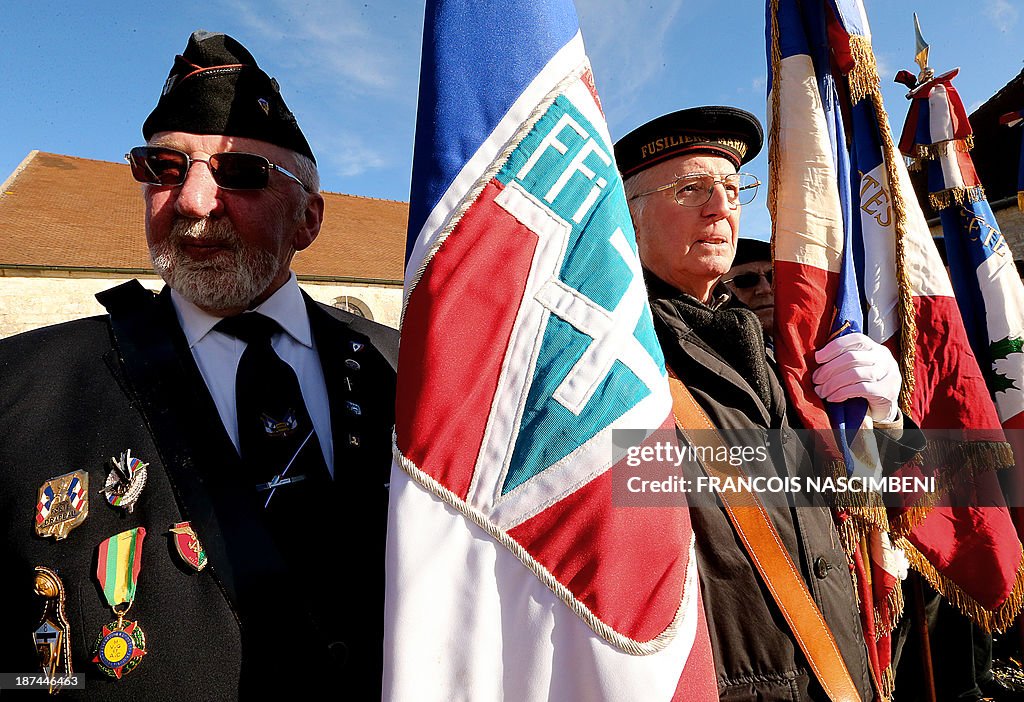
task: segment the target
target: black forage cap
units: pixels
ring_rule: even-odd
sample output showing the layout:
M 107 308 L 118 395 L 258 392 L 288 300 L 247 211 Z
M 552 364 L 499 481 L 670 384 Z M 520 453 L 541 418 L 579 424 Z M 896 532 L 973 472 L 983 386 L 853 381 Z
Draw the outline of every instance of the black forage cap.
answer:
M 638 127 L 617 141 L 614 147 L 617 164 L 624 178 L 674 157 L 693 152 L 711 153 L 728 159 L 738 168 L 755 157 L 760 152 L 763 141 L 763 130 L 757 118 L 746 110 L 725 106 L 704 106 L 681 110 L 658 117 Z
M 183 53 L 176 56 L 158 103 L 143 125 L 143 136 L 148 141 L 155 133 L 167 131 L 234 136 L 258 139 L 303 154 L 315 162 L 313 154 L 292 113 L 285 103 L 276 80 L 260 69 L 251 53 L 240 42 L 225 34 L 198 30 L 193 32 Z
M 737 241 L 736 252 L 732 265 L 734 266 L 759 261 L 772 261 L 771 246 L 770 242 L 756 239 L 740 237 Z

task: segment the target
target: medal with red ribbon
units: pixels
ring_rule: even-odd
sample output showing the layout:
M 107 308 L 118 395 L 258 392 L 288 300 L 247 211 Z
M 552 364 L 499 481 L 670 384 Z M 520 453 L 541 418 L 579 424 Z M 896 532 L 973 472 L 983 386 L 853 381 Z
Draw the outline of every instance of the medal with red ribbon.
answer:
M 103 627 L 95 646 L 95 656 L 93 660 L 106 675 L 118 679 L 136 668 L 146 653 L 145 634 L 136 622 L 124 618 L 135 599 L 138 577 L 141 567 L 142 546 L 146 531 L 142 526 L 118 534 L 103 541 L 99 546 L 97 576 L 107 601 L 117 618 Z

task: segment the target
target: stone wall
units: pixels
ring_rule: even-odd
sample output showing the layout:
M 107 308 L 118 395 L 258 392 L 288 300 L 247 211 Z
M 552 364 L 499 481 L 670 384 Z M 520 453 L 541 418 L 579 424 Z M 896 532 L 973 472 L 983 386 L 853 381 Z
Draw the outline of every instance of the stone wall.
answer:
M 13 275 L 11 270 L 0 271 L 0 338 L 48 325 L 103 313 L 103 309 L 93 296 L 98 292 L 115 286 L 128 279 L 120 277 L 90 277 L 79 275 Z M 301 287 L 317 301 L 347 309 L 357 308 L 367 317 L 394 328 L 398 327 L 400 317 L 402 291 L 400 287 L 344 285 L 312 282 L 300 282 Z M 153 276 L 139 279 L 148 288 L 156 290 L 163 286 L 162 281 Z

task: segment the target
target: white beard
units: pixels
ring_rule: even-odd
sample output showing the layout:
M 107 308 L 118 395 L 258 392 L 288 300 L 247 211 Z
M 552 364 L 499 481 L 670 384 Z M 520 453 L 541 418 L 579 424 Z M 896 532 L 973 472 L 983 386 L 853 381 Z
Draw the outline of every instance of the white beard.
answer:
M 160 243 L 149 247 L 154 269 L 170 287 L 176 290 L 186 299 L 205 310 L 244 309 L 271 285 L 282 264 L 273 253 L 243 243 L 228 219 L 188 219 L 177 217 L 174 222 L 170 235 Z M 194 260 L 182 250 L 182 244 L 190 239 L 201 239 L 221 244 L 230 249 L 230 255 L 219 255 L 211 260 Z

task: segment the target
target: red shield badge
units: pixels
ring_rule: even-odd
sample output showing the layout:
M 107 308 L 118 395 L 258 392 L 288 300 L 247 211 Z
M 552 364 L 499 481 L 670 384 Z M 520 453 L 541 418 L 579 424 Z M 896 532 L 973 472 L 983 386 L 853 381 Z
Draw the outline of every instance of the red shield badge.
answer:
M 177 552 L 182 559 L 196 571 L 200 571 L 207 565 L 207 556 L 189 522 L 186 521 L 174 524 L 170 530 Z

